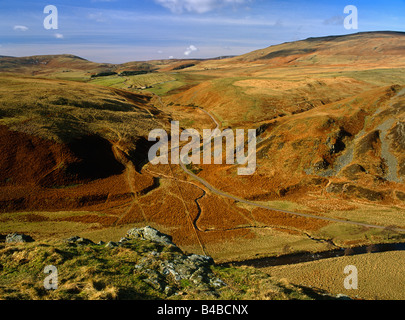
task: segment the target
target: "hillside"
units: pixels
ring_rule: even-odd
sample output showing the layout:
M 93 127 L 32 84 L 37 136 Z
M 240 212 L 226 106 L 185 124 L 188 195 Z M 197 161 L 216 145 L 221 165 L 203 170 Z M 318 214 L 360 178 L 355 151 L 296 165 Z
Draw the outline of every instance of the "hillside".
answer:
M 200 175 L 213 184 L 230 193 L 256 200 L 275 200 L 281 197 L 305 202 L 307 192 L 319 192 L 319 196 L 325 192 L 344 197 L 361 199 L 367 201 L 404 206 L 404 146 L 405 137 L 403 132 L 405 91 L 403 86 L 393 86 L 373 90 L 342 100 L 293 115 L 286 115 L 263 124 L 257 147 L 258 168 L 255 176 L 245 178 L 235 177 L 236 168 L 223 166 L 229 176 L 226 183 L 218 184 L 219 178 L 224 172 L 220 169 L 202 165 Z M 237 182 L 243 179 L 243 187 Z
M 149 96 L 133 94 L 124 91 L 64 81 L 2 76 L 0 80 L 0 148 L 2 155 L 0 159 L 1 212 L 28 209 L 61 209 L 76 208 L 103 203 L 108 199 L 113 202 L 131 198 L 127 184 L 126 169 L 129 162 L 135 166 L 141 165 L 147 157 L 149 131 L 160 126 L 166 116 L 151 105 Z M 140 177 L 139 190 L 150 187 L 154 182 L 149 178 Z
M 218 61 L 212 60 L 187 69 L 187 73 L 210 76 L 215 78 L 166 98 L 169 103 L 186 105 L 191 104 L 199 105 L 214 113 L 218 119 L 223 121 L 224 126 L 231 125 L 246 126 L 280 116 L 302 112 L 350 97 L 368 90 L 384 86 L 405 85 L 403 49 L 405 45 L 405 34 L 398 32 L 371 32 L 342 36 L 315 38 L 273 46 L 237 57 Z M 231 107 L 232 113 L 227 112 Z
M 391 64 L 396 65 L 404 63 L 403 53 L 403 49 L 405 41 L 405 32 L 379 31 L 381 32 L 364 32 L 345 35 L 310 38 L 304 40 L 285 43 L 258 50 L 236 57 L 222 61 L 217 63 L 218 66 L 230 65 L 240 63 L 263 63 L 272 65 L 272 66 L 313 64 L 318 65 L 338 65 L 343 66 L 354 63 L 359 64 L 369 64 L 383 62 L 386 68 Z M 209 63 L 215 65 L 213 61 Z M 205 67 L 203 63 L 200 67 Z
M 74 80 L 79 80 L 90 77 L 90 75 L 105 71 L 111 71 L 115 66 L 111 64 L 105 64 L 95 63 L 73 55 L 66 54 L 64 55 L 47 55 L 23 57 L 0 57 L 0 72 L 30 76 L 46 77 L 67 79 Z
M 0 264 L 2 275 L 0 279 L 0 299 L 5 300 L 141 300 L 159 299 L 176 300 L 204 299 L 202 300 L 225 299 L 251 300 L 255 299 L 278 300 L 290 300 L 337 299 L 323 291 L 296 286 L 278 281 L 263 273 L 252 268 L 221 267 L 215 265 L 210 257 L 197 255 L 186 255 L 171 241 L 169 237 L 150 227 L 132 229 L 118 242 L 96 243 L 78 236 L 51 242 L 25 242 L 25 235 L 8 234 L 6 243 L 0 243 Z M 44 267 L 48 265 L 57 265 L 57 280 L 50 281 L 50 285 L 57 286 L 52 290 L 48 290 L 44 287 Z M 37 276 L 43 274 L 43 278 Z

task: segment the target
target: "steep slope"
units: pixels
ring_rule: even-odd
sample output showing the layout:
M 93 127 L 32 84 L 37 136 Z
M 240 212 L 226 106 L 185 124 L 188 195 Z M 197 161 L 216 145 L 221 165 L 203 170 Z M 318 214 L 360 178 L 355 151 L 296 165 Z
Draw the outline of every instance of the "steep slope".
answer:
M 131 199 L 131 191 L 127 182 L 127 166 L 129 162 L 138 167 L 147 159 L 148 135 L 150 130 L 160 127 L 162 122 L 167 121 L 164 115 L 150 104 L 150 97 L 113 89 L 62 81 L 4 76 L 0 78 L 0 149 L 2 155 L 0 159 L 0 199 L 2 211 L 9 211 L 38 208 L 45 209 L 57 208 L 62 209 L 75 208 L 102 203 L 114 198 Z M 154 183 L 153 179 L 140 176 L 138 183 L 139 191 L 145 188 L 150 188 Z
M 314 108 L 308 111 L 271 120 L 261 126 L 258 137 L 257 152 L 257 170 L 253 176 L 241 177 L 236 176 L 236 168 L 231 166 L 216 166 L 202 165 L 199 175 L 222 190 L 253 200 L 276 200 L 280 198 L 303 201 L 310 194 L 324 197 L 324 192 L 348 199 L 358 199 L 375 203 L 395 204 L 401 206 L 405 205 L 404 145 L 405 139 L 404 131 L 405 111 L 404 107 L 405 97 L 405 86 L 393 86 L 371 90 L 341 101 Z M 226 182 L 221 180 L 225 171 L 227 177 Z

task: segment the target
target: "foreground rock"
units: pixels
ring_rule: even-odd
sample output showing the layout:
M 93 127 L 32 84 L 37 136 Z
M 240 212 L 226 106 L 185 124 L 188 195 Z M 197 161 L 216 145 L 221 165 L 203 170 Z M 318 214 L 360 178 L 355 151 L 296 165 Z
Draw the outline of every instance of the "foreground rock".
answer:
M 97 244 L 90 240 L 78 236 L 74 236 L 64 240 L 71 245 L 83 246 L 90 245 L 100 246 L 111 249 L 120 248 L 125 248 L 129 249 L 139 246 L 139 240 L 156 244 L 155 249 L 142 255 L 134 266 L 135 270 L 141 274 L 144 282 L 154 289 L 164 293 L 169 296 L 178 294 L 187 288 L 203 292 L 209 296 L 217 296 L 216 289 L 225 286 L 225 282 L 215 276 L 211 269 L 214 264 L 214 260 L 210 257 L 196 254 L 186 255 L 172 242 L 172 237 L 157 230 L 149 226 L 141 228 L 135 228 L 128 230 L 125 236 L 118 242 L 109 241 L 106 243 L 102 241 Z
M 135 267 L 147 277 L 144 281 L 156 289 L 164 291 L 167 293 L 174 290 L 169 285 L 175 283 L 177 288 L 193 288 L 208 295 L 216 296 L 216 289 L 226 285 L 222 280 L 215 276 L 211 269 L 214 262 L 211 257 L 193 254 L 191 255 L 178 254 L 170 259 L 166 259 L 158 252 L 151 252 L 148 256 L 143 258 Z
M 172 237 L 168 235 L 164 234 L 157 230 L 149 226 L 147 226 L 143 228 L 136 228 L 130 229 L 127 233 L 126 237 L 130 239 L 136 238 L 160 243 L 164 245 L 171 245 L 176 246 L 172 241 Z
M 71 237 L 62 241 L 35 242 L 18 245 L 19 241 L 30 241 L 30 237 L 19 234 L 11 234 L 7 236 L 10 243 L 0 243 L 0 271 L 4 271 L 0 288 L 0 299 L 25 300 L 74 300 L 78 299 L 91 300 L 117 299 L 121 300 L 180 299 L 196 300 L 219 299 L 263 299 L 312 299 L 312 297 L 300 288 L 289 284 L 281 284 L 266 274 L 252 268 L 238 268 L 217 266 L 211 257 L 197 254 L 186 254 L 172 242 L 171 237 L 149 227 L 132 229 L 118 242 L 100 242 L 96 244 L 91 240 L 78 236 Z M 58 289 L 45 291 L 43 269 L 50 264 L 58 269 Z M 319 294 L 307 288 L 305 289 L 317 298 L 328 299 L 323 293 Z
M 7 243 L 18 243 L 33 242 L 34 240 L 31 236 L 23 234 L 15 233 L 11 233 L 7 235 L 5 241 Z
M 73 243 L 81 245 L 85 245 L 94 244 L 94 242 L 88 239 L 77 236 L 74 236 L 64 240 L 67 242 L 73 244 Z

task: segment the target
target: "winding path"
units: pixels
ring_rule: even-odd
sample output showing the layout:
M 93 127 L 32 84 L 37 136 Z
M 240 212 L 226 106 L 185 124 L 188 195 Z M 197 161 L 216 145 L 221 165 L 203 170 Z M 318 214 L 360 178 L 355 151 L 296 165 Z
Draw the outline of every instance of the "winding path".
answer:
M 199 182 L 205 186 L 209 190 L 213 193 L 241 203 L 247 204 L 252 206 L 274 211 L 293 215 L 308 218 L 322 220 L 330 222 L 339 223 L 343 223 L 358 226 L 369 228 L 382 229 L 386 229 L 388 226 L 384 226 L 371 224 L 353 221 L 335 218 L 314 215 L 284 210 L 271 207 L 267 205 L 261 204 L 238 197 L 234 195 L 229 194 L 214 187 L 209 183 L 186 168 L 186 167 L 182 161 L 180 161 L 180 165 L 183 171 L 191 177 Z M 207 111 L 199 107 L 197 107 L 209 116 L 213 121 L 216 125 L 216 129 L 219 129 L 219 124 L 213 116 Z M 391 228 L 389 229 L 398 232 L 405 232 L 405 229 L 401 228 Z
M 187 169 L 183 162 L 184 161 L 179 161 L 182 169 L 186 174 L 206 187 L 212 193 L 232 200 L 252 206 L 264 209 L 283 213 L 302 217 L 307 218 L 321 220 L 336 223 L 341 223 L 364 227 L 369 228 L 379 229 L 383 230 L 388 228 L 388 226 L 377 225 L 335 218 L 315 215 L 295 212 L 286 210 L 279 209 L 263 204 L 258 203 L 241 198 L 218 189 L 213 186 L 208 182 L 202 178 L 198 176 L 191 171 Z M 192 107 L 200 110 L 210 117 L 213 122 L 214 122 L 216 127 L 213 131 L 209 140 L 212 140 L 215 130 L 220 128 L 220 125 L 216 119 L 209 112 L 205 110 L 200 107 Z M 405 232 L 405 228 L 391 227 L 390 226 L 390 230 L 398 232 Z M 159 96 L 155 95 L 158 99 L 162 107 L 165 107 L 165 104 Z M 194 221 L 194 226 L 198 231 L 198 227 L 196 225 L 196 221 Z
M 199 177 L 192 172 L 187 169 L 181 161 L 180 163 L 181 168 L 190 176 L 204 185 L 208 189 L 213 193 L 233 200 L 242 203 L 261 208 L 283 213 L 309 218 L 321 220 L 338 223 L 342 223 L 360 226 L 370 228 L 382 229 L 386 229 L 388 226 L 383 226 L 352 221 L 340 219 L 301 213 L 274 208 L 266 205 L 257 203 L 229 194 L 215 188 L 211 185 L 205 180 Z M 405 229 L 401 228 L 390 228 L 391 230 L 399 232 L 405 232 Z

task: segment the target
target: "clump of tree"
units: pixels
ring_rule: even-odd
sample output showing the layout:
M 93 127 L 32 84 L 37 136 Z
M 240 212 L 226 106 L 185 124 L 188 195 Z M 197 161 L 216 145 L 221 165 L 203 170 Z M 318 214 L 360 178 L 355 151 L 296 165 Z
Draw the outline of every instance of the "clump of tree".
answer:
M 91 78 L 103 77 L 107 76 L 116 75 L 118 74 L 115 72 L 109 71 L 105 71 L 107 72 L 101 72 L 97 74 L 91 76 Z
M 119 74 L 119 76 L 127 76 L 140 75 L 149 73 L 149 71 L 143 70 L 137 70 L 135 71 L 124 71 Z
M 185 64 L 178 66 L 172 69 L 175 70 L 180 70 L 188 68 L 195 66 L 195 64 L 191 63 L 189 64 Z

